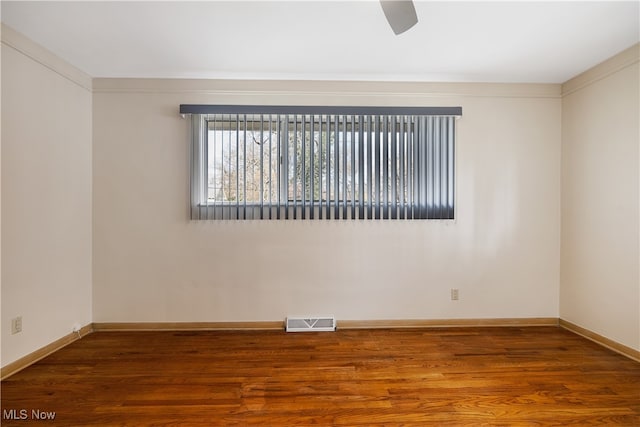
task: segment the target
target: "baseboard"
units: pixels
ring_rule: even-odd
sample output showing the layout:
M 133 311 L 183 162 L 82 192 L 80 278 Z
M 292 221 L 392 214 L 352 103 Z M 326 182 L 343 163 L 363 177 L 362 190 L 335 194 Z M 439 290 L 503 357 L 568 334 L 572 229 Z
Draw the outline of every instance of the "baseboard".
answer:
M 559 319 L 559 326 L 565 329 L 590 340 L 600 345 L 618 353 L 631 359 L 640 362 L 640 351 L 624 345 L 598 334 L 585 328 L 579 326 L 563 319 Z
M 53 353 L 72 343 L 93 332 L 93 326 L 90 324 L 83 327 L 77 332 L 73 332 L 11 363 L 1 368 L 0 373 L 0 379 L 3 380 L 16 373 L 35 363 Z
M 337 320 L 337 329 L 374 329 L 407 328 L 461 327 L 488 326 L 558 326 L 558 318 L 497 318 L 495 319 L 450 319 L 374 320 Z M 284 330 L 284 321 L 256 321 L 254 322 L 106 322 L 93 324 L 93 331 L 169 331 L 192 330 Z
M 256 321 L 254 322 L 99 322 L 93 323 L 93 331 L 174 331 L 189 330 L 193 331 L 200 330 L 284 330 L 284 321 Z
M 337 321 L 337 325 L 338 329 L 362 329 L 427 328 L 464 327 L 487 327 L 492 326 L 496 327 L 515 326 L 558 326 L 558 318 L 491 318 L 489 319 L 443 319 L 381 320 L 349 320 Z

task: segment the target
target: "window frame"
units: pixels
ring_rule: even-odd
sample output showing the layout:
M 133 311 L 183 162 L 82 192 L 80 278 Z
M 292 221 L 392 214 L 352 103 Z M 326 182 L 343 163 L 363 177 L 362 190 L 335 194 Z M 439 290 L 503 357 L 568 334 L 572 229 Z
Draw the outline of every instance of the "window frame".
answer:
M 462 107 L 332 107 L 310 106 L 261 106 L 239 105 L 206 105 L 184 104 L 180 106 L 180 114 L 191 116 L 191 153 L 190 158 L 191 192 L 191 218 L 195 220 L 220 219 L 246 220 L 257 219 L 430 219 L 455 220 L 455 122 L 462 114 Z M 453 184 L 453 188 L 449 190 L 450 206 L 436 215 L 428 212 L 412 213 L 416 208 L 414 200 L 409 208 L 411 212 L 401 215 L 391 209 L 391 204 L 382 204 L 377 198 L 375 206 L 371 206 L 371 196 L 367 202 L 342 199 L 339 191 L 337 201 L 330 197 L 328 201 L 321 198 L 317 207 L 315 196 L 309 198 L 310 206 L 306 206 L 306 199 L 300 200 L 296 198 L 290 199 L 288 195 L 288 183 L 283 177 L 282 171 L 289 167 L 286 141 L 289 137 L 289 131 L 282 132 L 280 116 L 287 117 L 287 128 L 291 123 L 288 118 L 301 116 L 321 117 L 326 116 L 360 117 L 393 117 L 414 116 L 422 118 L 447 118 L 449 124 L 446 130 L 451 158 L 449 177 Z M 209 120 L 211 116 L 222 114 L 236 117 L 243 116 L 245 124 L 248 116 L 270 116 L 278 116 L 277 144 L 279 159 L 285 159 L 278 162 L 277 185 L 278 196 L 275 205 L 270 198 L 269 206 L 265 208 L 264 198 L 256 202 L 238 201 L 209 204 L 207 173 L 209 161 L 208 156 Z M 426 119 L 411 135 L 421 139 L 419 145 L 432 136 L 426 135 L 434 129 L 429 130 Z M 387 129 L 385 124 L 384 133 L 377 128 L 377 133 L 369 134 L 370 139 L 374 134 L 380 147 L 389 143 L 387 139 L 391 129 Z M 383 182 L 389 187 L 391 171 L 384 167 L 380 171 L 380 167 L 389 165 L 375 163 L 375 173 L 384 174 Z M 355 122 L 351 121 L 351 162 L 356 162 L 354 150 L 362 157 L 361 151 L 355 150 L 355 141 L 354 136 Z M 343 137 L 347 138 L 346 124 L 340 130 L 336 124 L 335 132 L 344 131 Z M 393 136 L 390 150 L 395 153 L 396 137 Z M 311 133 L 315 132 L 314 124 L 319 123 L 320 127 L 327 122 L 313 122 Z M 426 168 L 420 178 L 428 180 Z M 373 214 L 372 209 L 381 209 L 380 213 Z M 396 132 L 395 121 L 392 121 L 393 131 Z M 363 134 L 358 133 L 358 138 L 363 141 Z M 265 162 L 261 157 L 261 169 Z M 435 209 L 420 206 L 419 209 Z M 398 158 L 393 158 L 394 167 Z M 373 169 L 373 163 L 369 163 L 369 168 Z M 428 155 L 421 152 L 425 157 L 425 163 Z M 354 184 L 351 193 L 355 194 Z M 375 176 L 378 181 L 382 176 Z M 236 196 L 239 189 L 236 185 Z M 368 150 L 374 150 L 372 145 Z M 394 183 L 394 198 L 396 198 Z M 394 201 L 397 210 L 397 200 Z M 346 153 L 343 161 L 347 160 Z M 384 156 L 391 156 L 389 152 Z M 426 148 L 416 148 L 422 150 Z

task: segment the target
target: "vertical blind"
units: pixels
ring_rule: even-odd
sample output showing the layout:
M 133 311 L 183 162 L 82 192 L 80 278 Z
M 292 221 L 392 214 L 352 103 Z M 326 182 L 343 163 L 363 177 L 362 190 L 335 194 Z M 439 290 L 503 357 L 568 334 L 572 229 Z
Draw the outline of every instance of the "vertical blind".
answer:
M 192 126 L 191 177 L 191 219 L 223 219 L 228 220 L 279 219 L 453 219 L 455 195 L 455 121 L 461 114 L 461 107 L 425 108 L 393 107 L 278 107 L 181 105 L 181 113 L 191 115 Z

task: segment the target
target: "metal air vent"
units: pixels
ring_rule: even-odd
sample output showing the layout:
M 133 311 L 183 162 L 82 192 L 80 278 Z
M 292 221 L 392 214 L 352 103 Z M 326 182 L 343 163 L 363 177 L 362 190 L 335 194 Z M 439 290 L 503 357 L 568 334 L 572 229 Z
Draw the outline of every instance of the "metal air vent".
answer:
M 334 316 L 312 317 L 302 316 L 304 317 L 295 316 L 297 317 L 286 317 L 286 326 L 285 328 L 287 332 L 301 332 L 324 331 L 336 331 L 336 322 Z

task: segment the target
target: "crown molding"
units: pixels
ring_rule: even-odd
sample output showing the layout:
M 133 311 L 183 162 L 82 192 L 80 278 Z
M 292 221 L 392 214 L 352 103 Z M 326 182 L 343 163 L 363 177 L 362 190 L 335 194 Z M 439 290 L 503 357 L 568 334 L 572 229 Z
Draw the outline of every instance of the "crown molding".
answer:
M 420 99 L 431 97 L 495 97 L 518 98 L 560 98 L 560 84 L 494 83 L 445 83 L 399 82 L 340 81 L 262 80 L 174 79 L 142 78 L 94 78 L 93 87 L 95 93 L 167 93 L 221 95 L 266 96 L 298 96 L 303 97 L 324 96 L 335 96 L 338 103 L 343 99 L 371 98 L 384 97 L 384 99 L 399 98 L 418 103 Z
M 640 43 L 635 44 L 601 63 L 574 77 L 563 84 L 561 91 L 563 97 L 575 92 L 609 76 L 640 61 Z
M 89 91 L 92 91 L 92 77 L 57 56 L 46 49 L 5 24 L 1 24 L 1 41 L 2 45 L 13 49 L 77 85 Z

